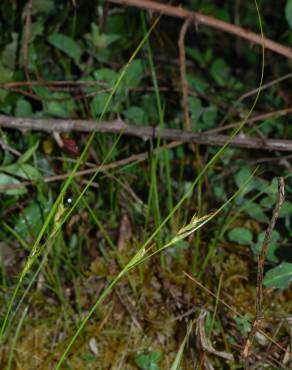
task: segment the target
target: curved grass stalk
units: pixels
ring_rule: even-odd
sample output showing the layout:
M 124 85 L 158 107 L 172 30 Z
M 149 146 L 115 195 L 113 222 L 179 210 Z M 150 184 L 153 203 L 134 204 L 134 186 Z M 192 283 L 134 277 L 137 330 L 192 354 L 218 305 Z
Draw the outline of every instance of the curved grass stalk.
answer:
M 216 212 L 199 218 L 195 216 L 193 216 L 189 224 L 183 226 L 171 240 L 171 241 L 159 249 L 147 256 L 146 255 L 150 249 L 146 250 L 146 243 L 143 244 L 127 264 L 113 280 L 104 290 L 89 311 L 85 318 L 81 322 L 78 328 L 67 346 L 55 368 L 57 370 L 60 368 L 76 340 L 95 311 L 96 309 L 111 292 L 113 288 L 121 278 L 125 276 L 128 272 L 144 262 L 156 254 L 161 252 L 177 243 L 178 241 L 182 240 L 203 226 L 212 219 L 219 213 L 234 199 L 242 192 L 254 176 L 255 170 L 250 177 L 245 182 L 230 199 L 225 202 Z
M 92 143 L 97 130 L 97 127 L 91 134 L 85 147 L 83 150 L 70 175 L 65 182 L 44 223 L 32 247 L 29 257 L 19 278 L 10 300 L 8 306 L 0 331 L 0 343 L 2 343 L 4 334 L 9 321 L 10 315 L 18 292 L 27 273 L 38 257 L 42 252 L 44 248 L 40 245 L 43 237 L 51 222 L 56 214 L 59 207 L 62 207 L 62 201 L 75 175 L 86 155 L 90 146 Z M 156 26 L 160 18 L 157 18 L 143 38 L 131 56 L 128 62 L 124 67 L 117 80 L 104 106 L 101 114 L 97 121 L 97 125 L 103 118 L 111 101 L 121 82 L 125 76 L 129 66 L 133 61 L 153 30 Z M 75 202 L 72 207 L 70 214 L 77 205 L 85 192 L 91 184 L 97 174 L 98 174 L 99 170 L 98 168 L 87 185 Z M 57 230 L 53 225 L 53 233 L 55 234 L 65 222 L 59 222 Z M 122 131 L 115 143 L 116 146 L 117 143 L 122 134 Z M 103 163 L 108 159 L 109 155 L 107 155 Z M 113 149 L 109 152 L 112 153 Z
M 84 328 L 86 324 L 96 309 L 109 294 L 118 281 L 129 271 L 134 268 L 139 264 L 145 261 L 144 255 L 147 253 L 146 248 L 155 237 L 172 217 L 174 214 L 181 206 L 194 189 L 197 184 L 210 167 L 217 161 L 229 145 L 231 141 L 244 126 L 249 119 L 258 101 L 261 91 L 261 87 L 263 83 L 265 62 L 265 47 L 263 42 L 262 45 L 262 55 L 261 72 L 258 92 L 252 105 L 249 111 L 238 128 L 234 130 L 229 139 L 210 160 L 202 170 L 190 187 L 173 209 L 153 233 L 139 249 L 135 256 L 131 259 L 121 272 L 117 275 L 104 291 L 100 295 L 89 311 L 87 315 L 82 321 L 66 348 L 57 364 L 55 369 L 58 370 L 66 358 L 74 343 Z M 260 13 L 257 0 L 254 0 L 255 5 L 259 21 L 260 30 L 262 39 L 264 38 Z M 227 203 L 225 202 L 216 212 L 209 217 L 205 215 L 205 218 L 200 225 L 200 228 L 202 226 L 216 215 Z M 148 257 L 148 258 L 173 244 L 175 244 L 170 242 L 165 246 Z M 238 191 L 229 199 L 228 204 L 237 195 Z M 196 231 L 195 227 L 192 231 Z

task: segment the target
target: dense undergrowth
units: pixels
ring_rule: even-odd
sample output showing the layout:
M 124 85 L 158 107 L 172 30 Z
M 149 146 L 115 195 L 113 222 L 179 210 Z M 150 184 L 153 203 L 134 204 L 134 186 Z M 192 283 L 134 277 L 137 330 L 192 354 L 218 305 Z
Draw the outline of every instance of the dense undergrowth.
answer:
M 264 151 L 259 147 L 244 149 L 231 145 L 222 146 L 173 143 L 155 136 L 156 128 L 186 129 L 185 122 L 178 42 L 181 20 L 104 2 L 38 0 L 13 2 L 4 0 L 0 5 L 1 38 L 0 43 L 0 116 L 58 120 L 79 119 L 112 122 L 117 119 L 139 128 L 152 126 L 153 137 L 134 137 L 123 134 L 71 132 L 60 134 L 44 130 L 31 131 L 0 128 L 0 192 L 1 332 L 0 367 L 4 369 L 178 369 L 180 360 L 182 369 L 243 369 L 242 353 L 254 317 L 257 270 L 257 260 L 277 197 L 277 176 L 285 177 L 286 199 L 271 237 L 265 265 L 262 330 L 255 335 L 249 359 L 249 368 L 288 369 L 291 334 L 291 292 L 288 288 L 292 273 L 291 233 L 292 190 L 290 153 L 277 151 Z M 231 138 L 237 126 L 244 124 L 239 133 L 241 138 L 291 139 L 291 61 L 266 49 L 264 63 L 262 47 L 201 25 L 191 25 L 187 33 L 185 43 L 189 114 L 192 131 L 197 133 L 224 134 Z M 285 45 L 291 45 L 292 1 L 260 3 L 260 18 L 254 2 L 213 1 L 173 2 L 261 34 L 261 19 L 265 36 Z M 209 348 L 202 344 L 209 340 Z

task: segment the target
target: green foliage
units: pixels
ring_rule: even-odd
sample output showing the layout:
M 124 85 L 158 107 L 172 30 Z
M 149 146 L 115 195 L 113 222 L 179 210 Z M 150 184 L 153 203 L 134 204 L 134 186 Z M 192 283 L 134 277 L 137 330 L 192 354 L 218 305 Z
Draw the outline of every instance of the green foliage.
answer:
M 16 185 L 20 184 L 20 181 L 14 177 L 6 174 L 4 173 L 0 173 L 0 185 L 4 186 L 7 185 Z M 6 190 L 1 190 L 0 192 L 4 193 L 2 194 L 13 195 L 22 195 L 27 193 L 27 189 L 23 186 L 24 187 L 14 188 L 16 189 L 10 188 L 12 189 L 7 188 Z
M 279 265 L 268 271 L 265 275 L 264 281 L 264 285 L 267 287 L 272 287 L 282 289 L 288 288 L 289 285 L 292 280 L 292 263 L 284 262 Z
M 49 210 L 52 205 L 51 201 L 47 201 L 46 203 L 42 202 L 42 203 L 36 201 L 32 201 L 22 212 L 19 216 L 16 222 L 14 229 L 23 239 L 28 240 L 32 240 L 36 237 L 40 230 L 43 224 L 44 220 L 47 215 Z
M 291 29 L 292 29 L 292 0 L 286 0 L 285 13 L 286 19 Z
M 140 354 L 135 355 L 135 362 L 139 369 L 148 370 L 160 370 L 159 363 L 161 360 L 162 356 L 161 352 L 154 351 L 156 352 L 151 352 L 147 354 L 142 353 Z
M 77 65 L 80 63 L 80 59 L 82 54 L 82 51 L 79 45 L 75 40 L 68 36 L 63 34 L 51 34 L 53 35 L 49 35 L 48 39 L 49 43 L 66 54 L 67 55 L 74 60 Z
M 5 129 L 5 135 L 1 131 L 0 164 L 0 187 L 7 186 L 0 194 L 0 204 L 6 227 L 1 233 L 5 246 L 17 251 L 19 244 L 27 246 L 11 269 L 4 266 L 0 273 L 3 295 L 0 302 L 4 308 L 24 259 L 29 257 L 19 283 L 24 292 L 35 284 L 25 275 L 28 270 L 37 276 L 37 269 L 42 268 L 45 285 L 40 289 L 45 298 L 48 290 L 54 307 L 62 306 L 67 328 L 71 327 L 70 311 L 74 311 L 72 322 L 76 321 L 76 309 L 81 318 L 92 299 L 96 291 L 83 290 L 84 277 L 91 279 L 89 267 L 96 258 L 106 265 L 104 275 L 112 282 L 96 303 L 98 307 L 117 281 L 153 252 L 157 252 L 161 235 L 168 248 L 158 267 L 161 281 L 169 274 L 170 282 L 179 281 L 178 298 L 184 283 L 178 275 L 192 269 L 195 275 L 203 274 L 208 284 L 209 272 L 206 266 L 216 254 L 215 278 L 229 256 L 229 251 L 220 246 L 227 230 L 227 239 L 252 249 L 254 267 L 277 196 L 277 175 L 287 176 L 290 172 L 276 162 L 278 154 L 229 147 L 208 169 L 205 164 L 218 152 L 218 147 L 181 145 L 177 148 L 156 154 L 155 149 L 165 144 L 164 140 L 141 140 L 123 135 L 113 150 L 114 135 L 96 134 L 86 155 L 79 164 L 85 170 L 104 162 L 115 162 L 112 168 L 95 177 L 90 191 L 81 194 L 88 184 L 88 177 L 75 176 L 66 190 L 58 175 L 69 174 L 77 161 L 56 144 L 50 132 L 18 132 Z M 1 36 L 0 41 L 0 114 L 19 117 L 77 119 L 97 119 L 101 114 L 121 73 L 143 36 L 138 10 L 134 8 L 123 8 L 114 4 L 75 1 L 33 0 L 27 62 L 24 53 L 26 2 L 3 0 L 0 5 Z M 250 109 L 252 97 L 238 101 L 239 97 L 258 86 L 260 65 L 260 49 L 233 37 L 206 27 L 199 27 L 195 38 L 186 36 L 187 77 L 189 92 L 189 108 L 193 131 L 199 132 L 218 127 L 230 136 L 229 124 L 240 123 Z M 109 121 L 120 117 L 131 125 L 162 125 L 166 128 L 182 129 L 181 86 L 177 44 L 181 23 L 167 18 L 160 20 L 154 31 L 134 59 L 108 105 L 103 119 Z M 292 269 L 289 257 L 281 253 L 292 234 L 292 196 L 291 179 L 286 177 L 286 200 L 267 252 L 268 271 L 265 276 L 265 286 L 283 289 L 289 285 Z M 240 24 L 258 33 L 258 21 L 254 7 L 250 2 L 234 8 L 234 3 L 197 0 L 195 9 L 219 19 Z M 263 25 L 270 37 L 289 45 L 291 41 L 292 1 L 287 0 L 285 10 L 271 4 L 264 8 Z M 239 135 L 246 136 L 290 139 L 289 116 L 282 116 L 245 126 Z M 142 265 L 138 275 L 129 275 L 130 301 L 136 298 L 153 302 L 159 296 L 166 298 L 151 285 L 157 262 L 154 257 L 145 276 Z M 257 104 L 254 115 L 284 109 L 289 93 L 285 84 L 275 84 L 266 90 Z M 141 369 L 159 370 L 164 367 L 164 355 L 156 351 L 136 354 L 133 361 Z M 274 53 L 267 53 L 267 82 L 287 73 L 290 64 L 283 58 L 276 63 Z M 115 244 L 120 238 L 119 224 L 124 212 L 130 217 L 132 240 L 118 249 Z M 271 156 L 275 162 L 264 162 L 243 193 L 236 193 L 254 172 L 253 160 L 258 161 L 265 156 Z M 88 141 L 87 133 L 70 133 L 63 136 L 62 140 L 72 140 L 82 150 Z M 224 321 L 212 323 L 207 315 L 206 324 L 218 341 L 222 342 L 216 333 L 226 331 Z M 115 166 L 117 161 L 147 152 L 147 161 Z M 243 337 L 248 333 L 250 317 L 246 314 L 243 319 L 236 319 L 237 329 Z M 172 369 L 179 368 L 184 355 L 184 347 L 192 329 L 190 324 L 187 334 L 180 348 Z M 215 213 L 222 204 L 230 206 L 228 212 Z M 137 242 L 146 238 L 149 245 L 137 248 Z M 145 16 L 145 29 L 153 23 L 153 19 Z M 248 295 L 252 284 L 248 281 L 244 295 Z M 72 205 L 79 196 L 81 200 L 75 210 Z M 237 194 L 232 205 L 228 201 L 232 194 Z M 92 310 L 81 324 L 86 322 L 96 310 Z M 30 242 L 35 243 L 30 256 L 25 254 L 30 252 Z M 205 229 L 197 230 L 207 222 L 212 220 Z M 154 200 L 146 206 L 150 193 Z M 31 86 L 25 82 L 28 78 L 35 83 Z M 115 281 L 111 275 L 121 271 Z M 70 299 L 62 294 L 70 290 Z M 229 295 L 235 285 L 231 280 Z M 210 241 L 216 246 L 207 250 Z M 78 354 L 78 361 L 87 357 Z M 152 64 L 147 62 L 153 52 Z M 33 182 L 28 187 L 23 181 Z M 68 198 L 75 200 L 66 204 Z M 13 82 L 18 85 L 3 85 Z M 284 15 L 288 23 L 282 22 Z M 88 356 L 93 362 L 97 358 Z M 68 216 L 67 224 L 62 222 Z
M 148 118 L 144 110 L 138 106 L 131 106 L 131 107 L 125 110 L 124 113 L 129 123 L 134 124 L 147 125 L 148 123 Z
M 266 255 L 266 259 L 268 262 L 275 263 L 279 262 L 279 260 L 276 254 L 276 253 L 278 249 L 279 245 L 278 245 L 280 237 L 280 233 L 276 230 L 272 230 L 271 238 Z M 263 244 L 266 232 L 262 231 L 258 236 L 257 242 L 251 245 L 251 248 L 253 252 L 256 257 L 258 256 Z
M 252 315 L 248 313 L 247 313 L 242 317 L 237 317 L 236 316 L 235 321 L 242 336 L 246 336 L 249 332 L 251 328 L 251 324 L 250 323 L 252 319 Z
M 252 234 L 250 230 L 246 228 L 242 227 L 237 227 L 229 231 L 229 233 L 228 236 L 230 241 L 236 242 L 236 243 L 244 245 L 251 245 L 252 243 Z
M 213 78 L 219 86 L 224 86 L 226 83 L 228 75 L 228 70 L 227 66 L 225 62 L 222 58 L 218 58 L 213 61 L 210 67 L 210 73 Z

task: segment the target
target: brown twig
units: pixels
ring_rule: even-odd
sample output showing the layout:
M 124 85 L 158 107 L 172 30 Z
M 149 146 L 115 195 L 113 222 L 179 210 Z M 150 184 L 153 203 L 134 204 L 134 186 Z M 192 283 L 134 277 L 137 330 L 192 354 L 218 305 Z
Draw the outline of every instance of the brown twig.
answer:
M 25 27 L 24 31 L 23 48 L 23 64 L 25 75 L 28 82 L 30 80 L 29 67 L 28 68 L 29 60 L 29 48 L 31 29 L 31 24 L 32 4 L 32 0 L 28 0 L 26 7 L 26 12 Z
M 234 102 L 221 121 L 218 126 L 223 126 L 224 124 L 230 117 L 234 112 L 238 112 L 236 110 L 237 105 L 247 98 L 254 95 L 258 93 L 259 89 L 261 92 L 266 89 L 287 79 L 288 79 L 292 78 L 292 73 L 289 73 L 285 75 L 273 80 L 266 83 L 261 86 L 251 90 L 247 92 L 242 95 Z
M 264 318 L 262 310 L 263 286 L 263 281 L 265 258 L 266 254 L 270 242 L 272 231 L 274 230 L 277 219 L 279 215 L 280 210 L 284 202 L 285 195 L 284 186 L 284 178 L 280 177 L 278 180 L 278 193 L 277 200 L 270 223 L 266 231 L 265 236 L 258 258 L 257 282 L 256 289 L 256 311 L 255 318 L 252 325 L 252 328 L 246 341 L 245 346 L 243 352 L 243 356 L 245 360 L 245 366 L 247 369 L 250 350 L 252 345 L 253 339 L 256 333 L 259 329 Z
M 22 130 L 23 132 L 30 130 L 51 132 L 68 132 L 72 131 L 91 132 L 97 127 L 97 132 L 119 134 L 122 130 L 124 135 L 134 136 L 144 139 L 159 138 L 171 141 L 178 141 L 186 143 L 194 143 L 215 146 L 222 146 L 228 141 L 230 145 L 243 148 L 273 151 L 292 152 L 292 140 L 263 139 L 244 136 L 237 136 L 232 139 L 227 135 L 204 133 L 196 133 L 182 130 L 156 127 L 136 125 L 127 125 L 123 120 L 119 119 L 111 121 L 99 122 L 91 120 L 71 120 L 27 118 L 17 118 L 0 115 L 0 127 L 5 128 Z
M 183 24 L 180 32 L 178 44 L 179 50 L 180 72 L 181 83 L 182 95 L 182 106 L 184 114 L 184 126 L 185 130 L 191 131 L 191 123 L 189 114 L 188 93 L 188 84 L 186 76 L 186 67 L 185 44 L 185 36 L 188 28 L 193 21 L 194 21 L 193 18 L 187 18 Z
M 108 0 L 111 2 L 123 5 L 133 6 L 153 11 L 159 12 L 166 15 L 178 18 L 195 18 L 197 23 L 211 27 L 237 36 L 259 45 L 264 45 L 264 47 L 290 59 L 292 59 L 292 49 L 286 46 L 280 44 L 267 38 L 263 38 L 259 35 L 246 29 L 240 27 L 200 13 L 186 10 L 181 7 L 171 6 L 171 5 L 159 3 L 155 1 L 145 0 Z
M 271 112 L 255 115 L 249 118 L 247 123 L 252 123 L 260 121 L 263 121 L 272 118 L 284 116 L 289 114 L 292 113 L 292 108 L 285 108 L 283 109 L 272 112 Z M 208 133 L 222 132 L 231 128 L 237 127 L 242 122 L 236 122 L 225 125 L 220 127 L 221 123 L 220 121 L 219 127 L 217 127 L 213 129 L 208 130 Z

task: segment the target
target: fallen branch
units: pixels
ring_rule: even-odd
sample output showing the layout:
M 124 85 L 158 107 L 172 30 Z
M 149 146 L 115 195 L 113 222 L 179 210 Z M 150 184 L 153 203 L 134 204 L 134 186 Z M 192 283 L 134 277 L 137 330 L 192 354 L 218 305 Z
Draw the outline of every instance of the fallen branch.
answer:
M 292 60 L 292 49 L 267 38 L 263 38 L 259 35 L 246 29 L 240 27 L 200 13 L 186 10 L 181 7 L 177 7 L 148 0 L 108 0 L 111 2 L 123 5 L 133 6 L 144 9 L 161 13 L 169 16 L 186 19 L 189 18 L 194 18 L 197 24 L 201 24 L 232 34 L 256 44 L 263 45 L 267 49 L 271 50 Z
M 283 140 L 256 138 L 245 136 L 237 136 L 231 140 L 228 135 L 212 134 L 207 132 L 199 133 L 195 133 L 187 131 L 174 129 L 135 125 L 128 125 L 123 120 L 119 119 L 111 121 L 98 122 L 91 120 L 71 120 L 27 118 L 17 118 L 0 115 L 0 127 L 11 129 L 18 129 L 24 132 L 29 130 L 51 132 L 68 132 L 72 131 L 87 132 L 92 132 L 98 124 L 97 132 L 119 134 L 122 130 L 124 135 L 128 135 L 138 137 L 145 140 L 153 138 L 159 138 L 171 141 L 178 141 L 186 143 L 192 143 L 216 146 L 221 146 L 228 142 L 233 146 L 250 149 L 257 149 L 262 150 L 292 152 L 292 140 Z

